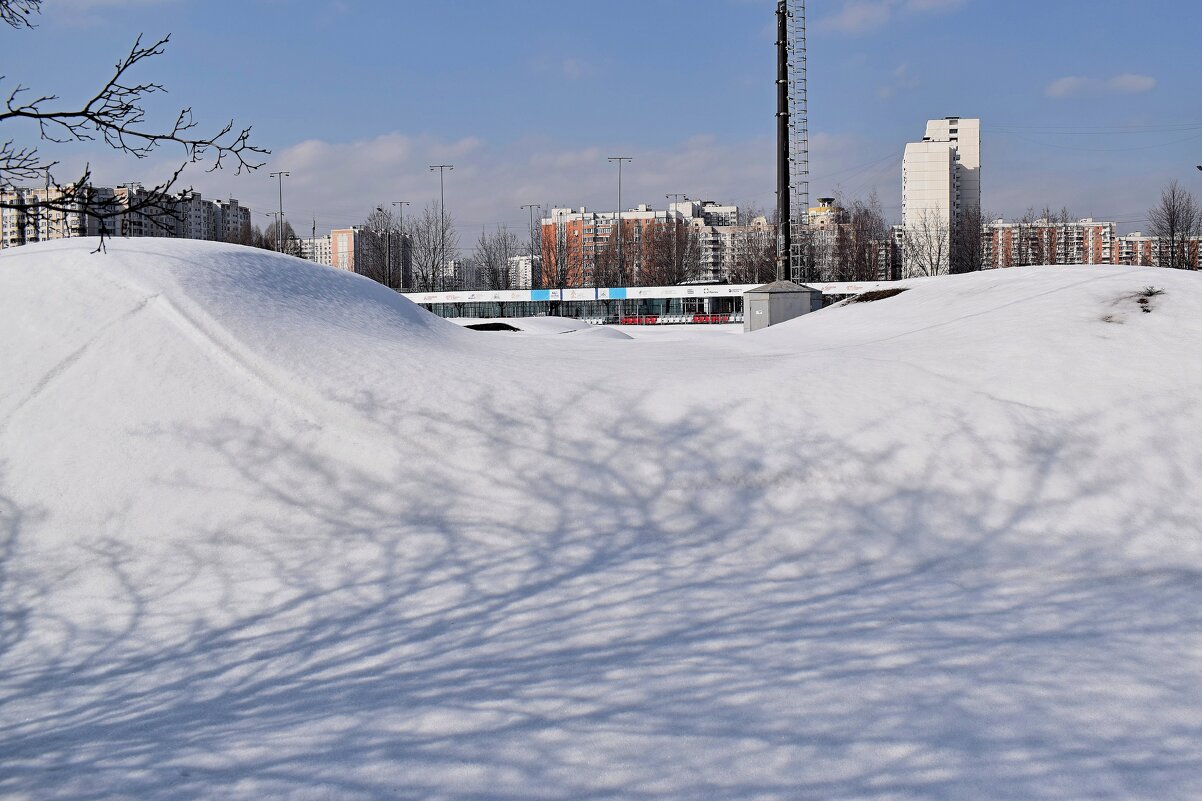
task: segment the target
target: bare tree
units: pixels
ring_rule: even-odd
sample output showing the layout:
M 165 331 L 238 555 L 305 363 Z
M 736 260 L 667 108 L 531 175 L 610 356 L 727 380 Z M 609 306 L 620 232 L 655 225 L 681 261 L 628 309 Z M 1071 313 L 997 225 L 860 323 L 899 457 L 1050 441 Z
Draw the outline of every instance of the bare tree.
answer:
M 500 224 L 492 234 L 483 229 L 475 249 L 475 257 L 484 289 L 501 290 L 510 288 L 509 273 L 509 261 L 512 256 L 519 255 L 519 246 L 517 236 Z
M 643 265 L 637 278 L 639 284 L 646 286 L 672 286 L 694 280 L 699 276 L 699 246 L 696 233 L 677 221 L 651 223 L 645 230 L 642 243 Z
M 742 284 L 761 284 L 774 281 L 776 274 L 776 247 L 775 224 L 761 216 L 748 225 L 742 226 L 736 234 L 736 250 L 730 277 L 731 283 Z
M 261 239 L 262 233 L 248 221 L 242 221 L 236 229 L 227 230 L 224 234 L 223 240 L 227 243 L 258 247 L 261 246 L 255 240 L 256 233 Z
M 303 252 L 297 235 L 290 222 L 284 220 L 282 235 L 280 229 L 278 220 L 273 220 L 263 232 L 260 241 L 257 246 L 267 250 L 278 251 L 294 256 L 303 257 Z M 281 242 L 283 243 L 281 251 Z
M 249 223 L 245 223 L 239 227 L 238 232 L 232 232 L 227 236 L 226 241 L 233 244 L 239 244 L 254 247 L 262 247 L 263 235 L 261 230 L 257 227 Z
M 1074 264 L 1079 263 L 1084 260 L 1078 255 L 1074 232 L 1075 227 L 1073 218 L 1066 206 L 1062 206 L 1061 210 L 1056 214 L 1058 247 L 1058 263 L 1063 264 Z
M 628 232 L 632 222 L 624 219 L 620 226 L 616 220 L 611 224 L 610 233 L 602 246 L 594 255 L 594 278 L 597 286 L 608 286 L 615 287 L 632 286 L 635 282 L 637 273 L 642 261 L 642 250 L 645 244 L 640 236 L 638 240 Z
M 985 256 L 984 237 L 989 235 L 980 208 L 970 207 L 961 211 L 957 218 L 952 235 L 950 251 L 950 273 L 966 273 L 982 270 L 985 266 Z
M 752 202 L 740 207 L 739 205 L 735 223 L 739 226 L 748 226 L 753 225 L 756 219 L 762 217 L 766 219 L 773 216 L 761 206 Z
M 15 28 L 27 28 L 34 27 L 28 18 L 34 14 L 39 13 L 42 0 L 1 0 L 0 5 L 0 22 Z
M 542 249 L 542 286 L 551 289 L 563 289 L 569 286 L 573 270 L 573 251 L 568 224 L 562 220 L 553 218 L 550 223 L 543 226 Z M 602 269 L 603 254 L 598 254 L 598 265 L 596 269 Z
M 432 291 L 444 287 L 451 262 L 458 251 L 458 237 L 453 224 L 453 218 L 440 212 L 437 202 L 432 201 L 424 207 L 420 216 L 407 224 L 412 271 L 413 288 L 418 291 Z
M 905 227 L 903 238 L 903 262 L 906 276 L 929 276 L 946 274 L 950 268 L 950 232 L 948 222 L 939 209 L 927 209 L 920 216 L 917 222 Z
M 406 240 L 397 215 L 389 208 L 377 206 L 367 217 L 361 227 L 363 246 L 359 255 L 360 262 L 356 263 L 356 272 L 397 291 L 405 286 L 407 277 Z
M 172 227 L 179 213 L 177 202 L 190 196 L 191 189 L 176 194 L 174 188 L 186 166 L 207 161 L 210 172 L 233 162 L 236 174 L 263 166 L 259 158 L 270 152 L 250 143 L 251 128 L 236 129 L 233 122 L 203 135 L 189 107 L 179 111 L 173 122 L 157 125 L 149 123 L 146 108 L 151 97 L 166 91 L 161 83 L 133 81 L 132 75 L 142 63 L 163 54 L 170 38 L 169 34 L 145 46 L 140 35 L 126 56 L 117 63 L 111 76 L 89 99 L 78 104 L 60 105 L 56 94 L 35 94 L 19 83 L 10 91 L 0 115 L 0 124 L 26 122 L 36 127 L 41 142 L 53 145 L 75 142 L 99 141 L 124 154 L 141 160 L 157 154 L 164 145 L 177 145 L 182 152 L 181 164 L 163 181 L 141 193 L 133 204 L 123 205 L 92 191 L 90 166 L 64 185 L 53 178 L 52 170 L 59 162 L 42 153 L 38 146 L 18 144 L 14 139 L 0 140 L 0 185 L 45 181 L 47 191 L 37 196 L 19 192 L 0 201 L 0 207 L 16 209 L 28 215 L 45 213 L 76 214 L 104 222 L 125 214 L 138 213 L 157 220 L 163 228 Z M 0 0 L 0 20 L 14 28 L 31 27 L 30 17 L 40 11 L 41 0 Z M 100 230 L 103 236 L 114 228 L 102 223 Z
M 1046 259 L 1046 252 L 1043 228 L 1039 223 L 1039 219 L 1033 208 L 1028 208 L 1019 222 L 1018 265 L 1023 266 L 1044 264 Z
M 699 230 L 695 227 L 690 225 L 677 232 L 677 260 L 684 275 L 683 280 L 693 280 L 701 277 L 702 248 Z
M 836 215 L 834 236 L 816 237 L 815 268 L 825 264 L 826 270 L 818 270 L 818 279 L 844 282 L 877 280 L 888 273 L 889 238 L 890 234 L 877 194 L 874 190 L 867 200 L 837 201 L 840 212 Z M 825 239 L 831 249 L 829 256 L 818 251 Z
M 617 263 L 618 261 L 616 241 L 611 234 L 593 254 L 593 276 L 595 285 L 608 287 L 625 286 Z
M 543 252 L 542 235 L 542 224 L 541 219 L 537 219 L 532 215 L 528 224 L 528 241 L 526 249 L 526 255 L 530 259 L 531 283 L 533 288 L 540 288 L 544 286 L 542 272 L 542 256 Z
M 1192 194 L 1174 180 L 1163 189 L 1159 203 L 1148 212 L 1150 234 L 1158 239 L 1159 252 L 1158 266 L 1183 269 L 1197 268 L 1196 256 L 1191 259 L 1190 240 L 1202 233 L 1202 212 Z

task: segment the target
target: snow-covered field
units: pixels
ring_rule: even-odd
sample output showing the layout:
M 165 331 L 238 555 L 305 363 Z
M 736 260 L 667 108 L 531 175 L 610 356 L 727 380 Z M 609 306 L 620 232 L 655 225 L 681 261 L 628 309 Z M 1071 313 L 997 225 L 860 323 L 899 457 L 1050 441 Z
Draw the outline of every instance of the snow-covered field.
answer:
M 0 254 L 0 798 L 7 800 L 490 799 L 1199 799 L 1202 785 L 1202 277 L 1151 268 L 1030 268 L 921 281 L 893 299 L 828 309 L 755 335 L 616 340 L 578 335 L 510 337 L 464 330 L 359 277 L 231 245 L 119 239 L 95 256 L 87 240 L 29 246 Z

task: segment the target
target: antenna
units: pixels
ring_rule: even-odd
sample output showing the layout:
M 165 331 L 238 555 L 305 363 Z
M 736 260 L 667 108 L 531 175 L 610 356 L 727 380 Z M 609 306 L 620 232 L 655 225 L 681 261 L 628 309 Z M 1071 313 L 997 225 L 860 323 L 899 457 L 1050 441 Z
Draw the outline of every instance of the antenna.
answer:
M 804 261 L 804 229 L 808 224 L 809 196 L 809 160 L 807 70 L 807 40 L 805 10 L 805 0 L 785 0 L 787 7 L 787 26 L 789 162 L 790 204 L 792 211 L 788 280 L 801 281 L 809 279 Z

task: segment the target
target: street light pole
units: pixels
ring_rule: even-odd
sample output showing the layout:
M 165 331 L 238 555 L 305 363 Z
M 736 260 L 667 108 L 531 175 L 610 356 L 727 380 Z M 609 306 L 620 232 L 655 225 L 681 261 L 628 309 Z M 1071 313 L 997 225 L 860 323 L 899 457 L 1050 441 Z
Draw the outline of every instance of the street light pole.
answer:
M 529 225 L 530 249 L 530 260 L 532 275 L 532 279 L 531 283 L 533 284 L 533 273 L 534 239 L 533 216 L 533 210 L 542 207 L 538 204 L 525 204 L 520 207 L 525 210 L 529 209 Z M 541 281 L 541 268 L 540 270 L 540 283 Z
M 679 277 L 680 269 L 677 256 L 677 227 L 675 218 L 673 216 L 672 223 L 672 249 L 674 273 L 674 277 Z M 670 193 L 665 195 L 665 199 L 677 199 L 674 203 L 678 203 L 683 199 L 687 199 L 687 196 L 682 193 Z M 673 211 L 670 207 L 669 211 Z
M 445 209 L 445 194 L 444 175 L 446 170 L 453 170 L 455 166 L 447 164 L 429 165 L 430 171 L 438 170 L 440 174 L 440 255 L 438 267 L 439 289 L 441 290 L 442 280 L 445 269 L 446 222 Z
M 616 161 L 618 165 L 618 204 L 616 222 L 616 229 L 618 238 L 617 242 L 618 246 L 618 268 L 619 278 L 624 278 L 624 263 L 622 250 L 623 238 L 623 233 L 621 228 L 622 216 L 622 168 L 623 162 L 633 161 L 631 157 L 619 157 L 609 157 L 608 161 L 612 163 Z
M 278 224 L 279 217 L 277 212 L 262 212 L 267 216 L 274 218 L 277 222 L 277 232 L 280 227 Z M 278 246 L 278 235 L 277 237 L 277 248 Z
M 400 244 L 399 250 L 401 273 L 401 288 L 404 289 L 405 277 L 404 269 L 405 267 L 405 236 L 403 226 L 403 206 L 410 205 L 410 201 L 392 201 L 391 205 L 398 207 L 398 227 Z
M 279 182 L 279 221 L 277 225 L 277 230 L 278 248 L 279 252 L 283 252 L 283 226 L 284 218 L 282 196 L 282 181 L 283 177 L 290 176 L 290 172 L 284 171 L 275 172 L 269 173 L 269 177 L 277 177 Z
M 384 269 L 385 285 L 392 289 L 391 281 L 392 277 L 391 270 L 391 226 L 390 223 L 386 233 L 386 259 Z M 377 210 L 382 216 L 385 215 L 385 211 L 381 206 L 377 206 Z

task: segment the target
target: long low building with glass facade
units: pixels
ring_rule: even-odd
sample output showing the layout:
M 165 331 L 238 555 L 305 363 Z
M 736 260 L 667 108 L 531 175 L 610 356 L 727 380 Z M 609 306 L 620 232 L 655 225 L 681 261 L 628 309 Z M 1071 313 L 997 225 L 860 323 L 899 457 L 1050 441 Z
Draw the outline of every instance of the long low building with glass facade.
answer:
M 656 287 L 618 287 L 430 292 L 404 293 L 405 297 L 440 316 L 481 318 L 546 316 L 551 315 L 581 319 L 594 323 L 660 324 L 675 323 L 733 323 L 743 321 L 743 295 L 758 285 L 705 284 Z M 886 282 L 811 284 L 831 300 L 851 296 L 893 285 Z

